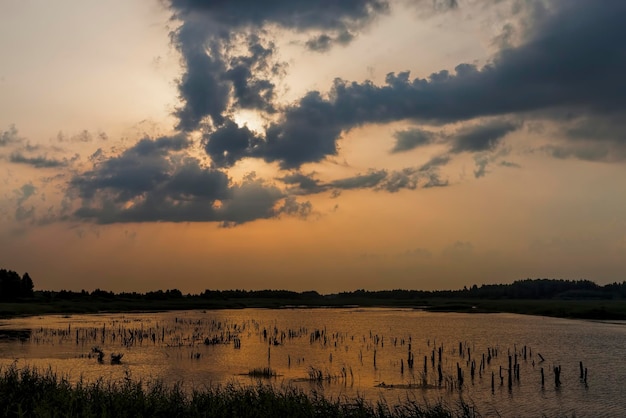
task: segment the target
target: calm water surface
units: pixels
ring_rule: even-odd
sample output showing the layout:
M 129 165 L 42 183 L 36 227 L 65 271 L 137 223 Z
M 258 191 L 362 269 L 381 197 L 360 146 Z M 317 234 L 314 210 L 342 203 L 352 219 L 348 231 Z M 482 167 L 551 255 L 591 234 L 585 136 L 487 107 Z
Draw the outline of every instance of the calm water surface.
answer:
M 255 384 L 259 381 L 246 375 L 250 370 L 271 367 L 279 376 L 262 381 L 277 385 L 296 385 L 306 390 L 315 390 L 332 398 L 362 396 L 372 401 L 383 398 L 392 404 L 407 399 L 428 402 L 442 400 L 452 405 L 460 399 L 472 403 L 483 416 L 626 416 L 626 323 L 581 321 L 507 314 L 478 314 L 432 313 L 406 309 L 257 309 L 59 316 L 20 318 L 0 321 L 0 365 L 34 366 L 41 370 L 50 368 L 74 381 L 103 379 L 118 381 L 129 375 L 135 379 L 158 379 L 170 384 L 178 382 L 188 389 L 226 383 Z M 508 355 L 514 360 L 517 353 L 520 378 L 508 386 Z M 561 366 L 561 386 L 555 387 L 553 366 Z M 587 383 L 580 379 L 579 361 L 588 369 Z M 121 364 L 110 364 L 110 353 L 123 354 Z M 98 362 L 94 346 L 105 352 L 104 361 Z M 437 368 L 440 347 L 442 379 L 440 384 Z M 461 367 L 464 381 L 459 387 L 457 366 Z M 541 367 L 545 374 L 545 385 L 541 386 Z M 414 364 L 409 367 L 409 345 Z M 471 377 L 472 360 L 475 364 L 475 376 Z

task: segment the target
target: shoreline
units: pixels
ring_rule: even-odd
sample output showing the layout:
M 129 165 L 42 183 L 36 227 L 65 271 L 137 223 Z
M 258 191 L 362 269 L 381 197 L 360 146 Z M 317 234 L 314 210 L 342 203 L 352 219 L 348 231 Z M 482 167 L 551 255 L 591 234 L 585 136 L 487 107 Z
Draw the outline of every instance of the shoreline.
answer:
M 574 319 L 613 321 L 626 320 L 626 300 L 556 300 L 528 299 L 469 300 L 442 299 L 413 301 L 399 300 L 387 300 L 385 304 L 375 300 L 348 301 L 334 300 L 322 303 L 318 300 L 309 302 L 275 299 L 263 300 L 257 299 L 209 301 L 193 299 L 183 300 L 145 301 L 111 300 L 86 301 L 22 302 L 0 303 L 0 319 L 6 319 L 42 315 L 61 315 L 115 313 L 154 312 L 185 310 L 216 310 L 253 308 L 268 309 L 314 309 L 337 308 L 349 309 L 360 308 L 396 308 L 419 309 L 429 312 L 486 313 L 508 313 Z

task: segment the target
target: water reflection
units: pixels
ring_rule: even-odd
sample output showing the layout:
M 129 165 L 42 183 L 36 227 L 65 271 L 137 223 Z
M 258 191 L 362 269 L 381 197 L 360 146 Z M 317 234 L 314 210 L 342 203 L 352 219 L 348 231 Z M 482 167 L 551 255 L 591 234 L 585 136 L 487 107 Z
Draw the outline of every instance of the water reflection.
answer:
M 29 341 L 31 334 L 31 329 L 4 329 L 0 328 L 0 341 L 16 341 L 25 342 Z
M 483 415 L 523 416 L 532 415 L 626 415 L 626 401 L 622 400 L 621 390 L 626 382 L 626 365 L 616 359 L 623 355 L 626 328 L 621 324 L 600 323 L 502 314 L 497 315 L 436 313 L 402 309 L 293 309 L 279 310 L 245 309 L 203 312 L 195 311 L 140 314 L 115 314 L 32 317 L 0 321 L 0 363 L 5 366 L 17 360 L 17 366 L 49 367 L 73 380 L 124 379 L 128 374 L 135 379 L 159 379 L 169 383 L 180 382 L 188 389 L 226 383 L 255 384 L 260 380 L 278 385 L 291 384 L 331 396 L 363 396 L 374 401 L 382 397 L 392 402 L 408 399 L 433 402 L 442 399 L 453 402 L 460 398 L 475 403 Z M 578 375 L 581 360 L 589 372 L 587 383 Z M 561 367 L 560 386 L 555 386 L 554 367 Z M 121 356 L 118 362 L 112 362 L 111 354 Z M 541 385 L 541 369 L 545 380 Z

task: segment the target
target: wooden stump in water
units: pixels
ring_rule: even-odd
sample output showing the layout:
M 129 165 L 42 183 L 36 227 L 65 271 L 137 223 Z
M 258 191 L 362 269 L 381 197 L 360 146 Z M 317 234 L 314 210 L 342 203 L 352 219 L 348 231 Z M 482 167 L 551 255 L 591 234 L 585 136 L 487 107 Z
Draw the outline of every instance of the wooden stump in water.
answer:
M 510 354 L 508 357 L 509 361 L 508 368 L 508 387 L 510 391 L 512 388 L 512 357 Z
M 583 363 L 582 361 L 579 362 L 580 372 L 580 379 L 582 380 L 584 378 L 584 374 Z
M 443 378 L 441 366 L 441 363 L 439 363 L 438 366 L 438 382 L 439 386 L 441 386 Z
M 555 366 L 553 370 L 554 370 L 555 381 L 555 385 L 557 388 L 559 387 L 561 383 L 560 378 L 561 370 L 561 366 Z

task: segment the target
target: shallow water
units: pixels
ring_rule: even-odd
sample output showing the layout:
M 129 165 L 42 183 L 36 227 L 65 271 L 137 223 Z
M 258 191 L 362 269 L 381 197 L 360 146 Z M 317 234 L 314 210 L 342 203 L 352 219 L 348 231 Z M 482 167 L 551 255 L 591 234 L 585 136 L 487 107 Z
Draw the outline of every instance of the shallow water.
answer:
M 0 365 L 34 366 L 40 369 L 50 369 L 73 380 L 93 381 L 99 379 L 119 381 L 129 375 L 135 379 L 158 379 L 170 383 L 181 382 L 186 389 L 226 383 L 256 384 L 258 379 L 247 376 L 249 370 L 270 367 L 279 376 L 262 380 L 277 385 L 292 384 L 330 396 L 363 396 L 373 402 L 383 398 L 392 403 L 408 399 L 427 402 L 444 401 L 453 405 L 461 398 L 474 404 L 482 416 L 626 416 L 626 400 L 623 395 L 626 382 L 626 323 L 580 321 L 508 314 L 432 313 L 408 309 L 252 309 L 232 310 L 30 317 L 0 321 Z M 510 390 L 508 383 L 508 355 L 519 364 L 519 379 L 513 378 Z M 561 386 L 555 387 L 553 366 L 561 366 Z M 588 369 L 587 384 L 580 378 L 579 361 Z M 110 353 L 124 354 L 120 364 L 110 364 Z M 98 362 L 94 346 L 105 352 L 103 362 Z M 440 383 L 437 369 L 440 346 L 442 378 Z M 464 382 L 458 386 L 457 364 L 462 370 Z M 415 364 L 409 368 L 409 346 Z M 475 362 L 475 377 L 471 378 L 471 360 Z M 541 386 L 541 367 L 545 375 L 545 385 Z

